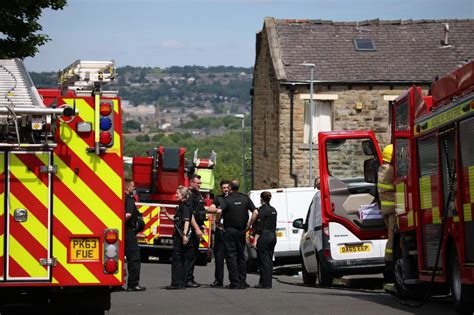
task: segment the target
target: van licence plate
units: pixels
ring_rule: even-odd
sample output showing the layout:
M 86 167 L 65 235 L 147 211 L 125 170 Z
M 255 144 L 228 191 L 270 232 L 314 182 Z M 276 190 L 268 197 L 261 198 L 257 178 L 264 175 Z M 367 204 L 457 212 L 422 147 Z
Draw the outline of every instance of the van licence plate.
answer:
M 85 262 L 98 261 L 100 260 L 99 249 L 99 238 L 71 238 L 69 247 L 70 251 L 70 262 Z
M 363 244 L 348 244 L 339 247 L 339 253 L 341 254 L 345 254 L 371 252 L 371 244 L 367 243 Z
M 284 236 L 284 231 L 277 231 L 276 234 L 277 238 L 285 237 Z

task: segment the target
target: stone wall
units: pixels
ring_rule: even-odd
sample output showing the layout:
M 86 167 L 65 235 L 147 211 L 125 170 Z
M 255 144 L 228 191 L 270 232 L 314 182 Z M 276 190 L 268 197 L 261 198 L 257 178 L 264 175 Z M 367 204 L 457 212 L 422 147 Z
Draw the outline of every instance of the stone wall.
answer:
M 281 85 L 279 90 L 274 88 L 269 88 L 270 75 L 262 76 L 261 59 L 256 68 L 255 84 L 261 84 L 263 79 L 267 79 L 263 85 L 267 89 L 255 89 L 254 98 L 254 189 L 261 189 L 273 187 L 295 187 L 295 182 L 290 176 L 290 93 L 286 86 Z M 399 95 L 410 86 L 409 85 L 389 86 L 378 85 L 374 86 L 362 85 L 356 85 L 349 87 L 348 85 L 330 86 L 315 86 L 315 93 L 338 94 L 338 99 L 333 101 L 333 130 L 370 130 L 374 131 L 381 147 L 389 143 L 390 139 L 389 128 L 389 101 L 384 100 L 384 95 Z M 308 145 L 303 144 L 304 128 L 304 100 L 300 98 L 299 94 L 309 94 L 308 87 L 298 86 L 297 93 L 294 98 L 294 150 L 293 155 L 294 171 L 298 177 L 298 186 L 312 186 L 309 182 L 309 154 Z M 312 178 L 319 176 L 319 166 L 317 145 L 313 145 Z M 341 169 L 337 172 L 341 176 L 350 177 L 353 165 L 344 161 L 340 161 Z M 266 147 L 267 155 L 257 146 L 261 145 L 264 133 L 263 126 L 257 126 L 256 123 L 266 125 L 259 119 L 266 119 L 267 142 Z M 279 91 L 279 102 L 274 100 L 271 105 L 275 106 L 279 103 L 280 115 L 278 117 L 278 109 L 274 108 L 269 112 L 270 102 L 263 101 L 274 99 L 269 93 Z M 356 109 L 356 103 L 362 103 L 362 109 Z M 280 135 L 278 141 L 268 141 L 270 138 L 274 140 L 276 135 Z M 361 156 L 357 163 L 362 161 L 366 158 Z M 263 90 L 268 94 L 258 95 Z M 426 94 L 427 85 L 422 92 Z M 279 119 L 278 124 L 274 119 Z
M 259 46 L 256 65 L 254 71 L 254 91 L 252 111 L 253 125 L 253 165 L 254 189 L 259 189 L 277 187 L 279 183 L 279 178 L 280 174 L 278 173 L 280 156 L 279 141 L 278 137 L 280 130 L 279 118 L 280 86 L 276 79 L 276 75 L 273 66 L 268 47 L 268 43 L 266 31 L 264 29 L 261 34 L 262 38 L 259 42 L 261 46 Z

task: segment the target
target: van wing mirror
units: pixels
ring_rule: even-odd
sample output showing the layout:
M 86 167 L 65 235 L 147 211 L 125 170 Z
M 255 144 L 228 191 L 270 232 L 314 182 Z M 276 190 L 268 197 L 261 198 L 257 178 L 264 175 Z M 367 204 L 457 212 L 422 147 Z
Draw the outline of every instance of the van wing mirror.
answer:
M 364 161 L 364 178 L 365 182 L 372 183 L 376 183 L 377 181 L 377 173 L 379 165 L 378 161 L 375 159 L 368 159 Z
M 304 229 L 304 225 L 303 220 L 302 218 L 297 218 L 299 219 L 294 220 L 292 225 L 293 225 L 294 228 L 300 229 Z

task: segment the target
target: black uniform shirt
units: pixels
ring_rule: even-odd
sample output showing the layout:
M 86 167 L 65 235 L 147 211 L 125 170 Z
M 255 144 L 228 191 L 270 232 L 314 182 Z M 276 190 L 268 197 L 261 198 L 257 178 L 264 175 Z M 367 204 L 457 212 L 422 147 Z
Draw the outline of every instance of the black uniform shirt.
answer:
M 228 196 L 228 195 L 221 194 L 221 195 L 216 196 L 213 201 L 213 203 L 217 208 L 221 209 L 221 206 L 225 200 Z
M 129 213 L 132 215 L 130 219 L 126 221 L 125 226 L 126 228 L 130 228 L 131 229 L 135 225 L 138 218 L 138 211 L 135 204 L 135 199 L 131 196 L 129 194 L 125 194 L 125 213 Z
M 221 208 L 222 203 L 226 201 L 224 200 L 230 195 L 226 195 L 222 194 L 220 195 L 219 195 L 214 198 L 213 203 L 217 208 Z
M 222 200 L 220 207 L 222 211 L 223 215 L 224 223 L 224 227 L 230 227 L 235 228 L 241 230 L 245 230 L 249 217 L 248 211 L 253 212 L 256 208 L 253 203 L 247 195 L 240 193 L 236 192 L 232 192 L 228 197 Z
M 274 231 L 276 230 L 277 220 L 277 213 L 276 209 L 271 206 L 267 204 L 263 204 L 258 211 L 258 215 L 256 225 L 256 234 L 261 234 L 265 230 Z
M 185 201 L 186 202 L 183 202 L 177 207 L 175 215 L 175 221 L 179 222 L 178 226 L 181 230 L 183 233 L 184 225 L 185 221 L 191 221 L 192 215 L 192 211 L 189 202 Z M 177 234 L 177 231 L 175 231 L 175 234 Z M 176 229 L 176 224 L 175 227 Z
M 191 194 L 188 200 L 192 210 L 192 214 L 194 214 L 196 221 L 197 225 L 203 225 L 205 218 L 201 215 L 206 212 L 204 205 L 204 199 L 199 191 L 197 191 L 190 189 Z

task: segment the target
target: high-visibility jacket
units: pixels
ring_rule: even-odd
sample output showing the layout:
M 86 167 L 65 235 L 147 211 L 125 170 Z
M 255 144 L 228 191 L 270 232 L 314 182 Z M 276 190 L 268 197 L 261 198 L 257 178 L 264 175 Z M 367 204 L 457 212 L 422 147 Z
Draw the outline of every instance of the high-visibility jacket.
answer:
M 394 180 L 394 169 L 392 165 L 387 163 L 384 163 L 379 167 L 378 172 L 378 180 L 377 187 L 380 201 L 381 205 L 381 212 L 384 214 L 390 214 L 395 212 L 395 187 L 393 182 Z

